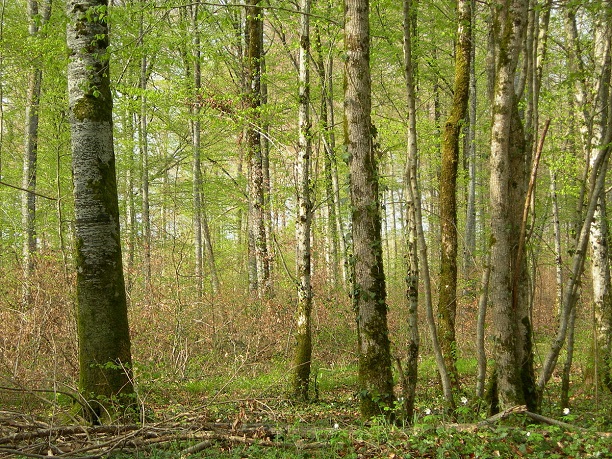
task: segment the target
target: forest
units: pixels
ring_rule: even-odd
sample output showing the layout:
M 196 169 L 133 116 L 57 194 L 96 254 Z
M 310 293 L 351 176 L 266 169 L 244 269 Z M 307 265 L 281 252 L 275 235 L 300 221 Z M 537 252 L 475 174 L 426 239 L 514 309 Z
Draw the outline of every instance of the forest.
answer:
M 56 0 L 0 0 L 0 433 L 0 457 L 117 458 L 335 458 L 612 457 L 612 295 L 607 198 L 612 192 L 607 173 L 612 142 L 612 0 Z

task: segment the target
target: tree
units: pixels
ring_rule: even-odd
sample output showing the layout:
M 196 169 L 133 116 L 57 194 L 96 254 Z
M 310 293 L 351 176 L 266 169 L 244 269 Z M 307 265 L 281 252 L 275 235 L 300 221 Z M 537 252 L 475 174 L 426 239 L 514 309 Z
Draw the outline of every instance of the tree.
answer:
M 40 63 L 35 60 L 30 70 L 27 94 L 25 122 L 25 143 L 22 188 L 30 191 L 23 194 L 22 205 L 22 225 L 25 231 L 23 250 L 23 263 L 24 275 L 23 303 L 26 307 L 32 302 L 30 281 L 34 267 L 34 256 L 37 250 L 36 230 L 35 226 L 36 208 L 36 190 L 38 150 L 39 108 L 43 73 Z M 51 13 L 51 0 L 47 0 L 40 6 L 38 0 L 28 0 L 27 5 L 28 18 L 29 22 L 28 29 L 30 37 L 35 39 L 39 34 L 40 26 L 47 22 Z
M 309 63 L 310 55 L 310 0 L 302 0 L 300 7 L 300 24 L 299 79 L 299 144 L 296 163 L 297 193 L 296 248 L 297 294 L 297 313 L 294 388 L 294 392 L 297 397 L 306 400 L 308 396 L 312 350 L 311 323 L 312 297 L 311 274 L 311 232 L 312 210 L 310 174 L 311 152 L 311 125 L 309 107 L 311 102 L 310 97 Z
M 469 92 L 471 45 L 471 0 L 460 0 L 456 3 L 458 7 L 457 26 L 457 39 L 455 59 L 455 76 L 453 101 L 449 117 L 444 126 L 442 141 L 442 163 L 440 177 L 441 260 L 440 269 L 438 311 L 438 330 L 448 372 L 454 388 L 460 387 L 456 365 L 457 342 L 455 336 L 455 327 L 457 303 L 456 291 L 457 287 L 457 256 L 458 246 L 456 185 L 459 157 L 459 140 L 464 119 L 466 115 Z
M 263 53 L 263 15 L 259 0 L 248 0 L 246 25 L 247 33 L 247 58 L 246 81 L 248 116 L 248 124 L 246 131 L 248 173 L 249 195 L 249 247 L 250 255 L 249 283 L 261 299 L 271 296 L 271 286 L 270 267 L 266 234 L 265 212 L 264 168 L 262 151 L 261 130 L 261 69 Z
M 404 77 L 406 81 L 408 117 L 408 136 L 406 170 L 404 180 L 406 199 L 406 224 L 405 228 L 407 247 L 406 296 L 408 313 L 407 320 L 409 326 L 408 357 L 402 383 L 403 387 L 404 407 L 405 417 L 408 423 L 412 421 L 415 403 L 418 372 L 418 362 L 420 342 L 418 323 L 419 263 L 419 228 L 422 233 L 420 197 L 418 187 L 417 167 L 418 161 L 416 119 L 416 101 L 413 59 L 412 52 L 413 20 L 416 14 L 412 0 L 403 0 Z M 428 269 L 427 260 L 421 260 L 421 265 Z M 429 282 L 428 271 L 425 276 L 425 282 Z
M 512 272 L 512 249 L 510 229 L 513 224 L 510 197 L 511 170 L 511 154 L 522 147 L 516 145 L 512 145 L 512 141 L 520 138 L 521 125 L 516 115 L 518 101 L 515 93 L 514 82 L 521 47 L 525 37 L 528 1 L 524 0 L 509 0 L 493 5 L 493 39 L 495 44 L 496 58 L 492 123 L 490 167 L 491 257 L 490 290 L 490 299 L 492 311 L 494 348 L 496 368 L 496 393 L 500 410 L 525 403 L 521 371 L 521 360 L 518 317 L 513 308 Z
M 607 134 L 608 126 L 611 78 L 610 23 L 612 12 L 612 2 L 606 1 L 594 17 L 594 27 L 593 76 L 588 79 L 582 62 L 578 56 L 580 47 L 576 21 L 576 6 L 570 4 L 566 5 L 566 31 L 568 36 L 571 70 L 583 76 L 575 80 L 575 99 L 578 106 L 583 107 L 581 114 L 582 149 L 586 160 L 593 167 L 598 156 L 598 152 Z M 606 215 L 606 193 L 602 190 L 597 198 L 598 202 L 590 229 L 591 272 L 594 307 L 597 331 L 596 348 L 601 354 L 594 357 L 602 362 L 601 376 L 605 385 L 612 391 L 612 288 L 610 276 L 608 240 L 609 236 L 608 221 Z
M 103 421 L 116 416 L 115 402 L 125 403 L 133 391 L 131 372 L 131 356 L 125 288 L 122 265 L 117 189 L 113 143 L 112 98 L 109 73 L 108 48 L 107 0 L 68 0 L 67 12 L 70 22 L 67 31 L 67 41 L 70 52 L 68 68 L 69 100 L 75 208 L 75 222 L 79 355 L 79 388 L 88 405 L 85 414 L 92 421 Z
M 394 400 L 389 337 L 388 332 L 385 276 L 383 267 L 377 158 L 373 140 L 375 134 L 371 119 L 371 88 L 369 42 L 369 0 L 346 0 L 345 5 L 345 123 L 347 152 L 349 157 L 353 251 L 352 268 L 353 272 L 352 301 L 357 320 L 360 402 L 361 415 L 366 418 L 383 413 L 384 407 L 390 407 Z

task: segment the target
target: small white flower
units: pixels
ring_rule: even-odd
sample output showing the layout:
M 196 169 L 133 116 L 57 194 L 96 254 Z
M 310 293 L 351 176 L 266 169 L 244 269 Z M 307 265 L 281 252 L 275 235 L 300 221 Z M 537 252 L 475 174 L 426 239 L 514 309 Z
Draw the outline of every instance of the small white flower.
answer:
M 464 405 L 466 405 L 468 401 L 467 397 L 463 396 L 461 398 L 461 403 Z
M 526 435 L 528 438 L 531 434 L 532 433 L 528 431 L 526 434 Z
M 567 407 L 563 409 L 563 414 L 565 415 L 569 415 L 570 413 L 570 409 Z
M 339 428 L 339 424 L 337 423 L 334 424 L 334 429 L 338 429 Z
M 427 407 L 424 411 L 426 415 L 430 415 L 431 413 L 431 409 L 428 408 Z

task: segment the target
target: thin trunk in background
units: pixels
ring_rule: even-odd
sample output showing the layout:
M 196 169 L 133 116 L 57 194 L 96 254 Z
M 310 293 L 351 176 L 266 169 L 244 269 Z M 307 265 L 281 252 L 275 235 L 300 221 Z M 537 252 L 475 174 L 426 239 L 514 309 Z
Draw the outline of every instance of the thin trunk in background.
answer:
M 415 76 L 416 64 L 413 59 L 412 54 L 414 31 L 416 24 L 416 13 L 417 1 L 405 0 L 404 5 L 404 75 L 406 83 L 408 114 L 409 114 L 408 141 L 407 151 L 408 155 L 406 175 L 406 200 L 414 203 L 415 223 L 414 231 L 416 232 L 418 252 L 418 269 L 419 277 L 422 278 L 427 322 L 437 367 L 439 373 L 443 391 L 448 410 L 453 411 L 455 407 L 451 381 L 447 371 L 442 352 L 438 339 L 433 309 L 432 290 L 425 232 L 423 226 L 421 195 L 418 173 L 419 166 L 416 121 L 416 91 Z M 412 336 L 411 341 L 415 341 L 416 336 Z M 411 288 L 409 283 L 406 288 Z M 410 333 L 418 333 L 416 330 Z
M 404 75 L 406 84 L 407 96 L 408 127 L 407 132 L 408 141 L 407 146 L 407 157 L 404 181 L 406 200 L 406 224 L 405 228 L 407 248 L 406 253 L 407 258 L 406 277 L 407 320 L 409 331 L 407 343 L 407 356 L 406 369 L 402 383 L 404 400 L 403 405 L 406 422 L 413 423 L 418 371 L 418 361 L 420 342 L 418 323 L 419 267 L 419 241 L 418 228 L 421 223 L 420 218 L 420 203 L 417 178 L 418 164 L 418 150 L 416 122 L 416 97 L 412 46 L 412 40 L 417 12 L 412 0 L 403 0 L 403 25 Z M 426 260 L 421 260 L 421 265 L 427 268 Z
M 299 98 L 298 119 L 299 133 L 295 172 L 297 189 L 296 250 L 297 294 L 296 341 L 294 368 L 293 393 L 298 398 L 304 400 L 308 398 L 312 351 L 311 310 L 312 306 L 311 265 L 311 227 L 313 207 L 311 197 L 311 188 L 310 171 L 312 150 L 311 146 L 310 93 L 309 63 L 310 55 L 310 0 L 302 0 L 300 4 L 300 38 L 299 61 Z
M 487 306 L 488 298 L 489 284 L 491 269 L 491 262 L 488 256 L 486 264 L 483 268 L 481 282 L 481 291 L 479 296 L 476 335 L 477 359 L 478 365 L 476 387 L 476 396 L 481 400 L 485 393 L 485 387 L 487 371 L 487 360 L 485 340 L 485 331 Z
M 457 219 L 457 176 L 460 150 L 459 143 L 462 125 L 467 113 L 470 75 L 470 60 L 472 44 L 471 21 L 471 0 L 458 0 L 457 35 L 455 58 L 455 75 L 452 106 L 449 117 L 444 125 L 441 148 L 441 164 L 439 200 L 440 204 L 441 238 L 441 260 L 440 264 L 438 312 L 438 334 L 444 357 L 445 363 L 453 388 L 459 389 L 459 377 L 456 365 L 457 355 L 457 344 L 455 334 L 455 327 L 457 304 L 457 264 L 458 242 Z
M 248 124 L 246 130 L 249 195 L 249 244 L 251 253 L 249 263 L 249 283 L 261 299 L 269 298 L 272 294 L 271 289 L 268 250 L 266 240 L 264 176 L 261 135 L 261 72 L 263 21 L 263 11 L 260 5 L 260 0 L 248 0 L 246 9 L 247 15 L 246 23 L 247 33 L 247 86 Z
M 139 146 L 141 163 L 142 218 L 143 232 L 142 238 L 143 250 L 143 262 L 145 290 L 148 292 L 151 286 L 151 244 L 152 240 L 151 235 L 150 210 L 149 187 L 149 155 L 148 132 L 148 105 L 146 96 L 149 76 L 149 69 L 150 65 L 146 53 L 143 46 L 144 36 L 144 8 L 140 18 L 140 26 L 139 30 L 140 40 L 140 44 L 143 49 L 140 64 L 140 68 L 139 87 L 141 92 L 138 131 Z
M 607 135 L 609 111 L 611 75 L 611 54 L 610 23 L 612 12 L 612 3 L 606 0 L 594 18 L 594 29 L 593 74 L 591 78 L 583 72 L 581 78 L 576 78 L 574 97 L 582 115 L 580 130 L 582 134 L 583 150 L 587 160 L 593 168 L 604 139 Z M 589 244 L 591 255 L 591 274 L 595 317 L 597 332 L 595 349 L 602 354 L 595 356 L 596 362 L 601 362 L 602 372 L 602 381 L 612 391 L 612 289 L 610 277 L 608 241 L 608 226 L 606 216 L 606 195 L 603 189 L 597 199 L 598 201 L 590 228 Z M 568 42 L 570 71 L 584 72 L 584 67 L 580 58 L 581 53 L 577 27 L 575 6 L 567 5 L 565 23 Z
M 29 70 L 28 85 L 26 99 L 23 173 L 22 188 L 31 191 L 22 193 L 22 226 L 24 230 L 24 237 L 22 254 L 23 258 L 23 282 L 22 301 L 24 306 L 28 306 L 32 303 L 31 284 L 31 278 L 35 267 L 34 258 L 37 248 L 37 240 L 35 224 L 36 214 L 36 191 L 38 148 L 39 110 L 43 72 L 40 62 L 35 59 Z M 51 13 L 51 0 L 45 0 L 39 12 L 39 0 L 27 0 L 28 32 L 31 40 L 35 40 L 40 34 L 40 27 L 47 22 Z
M 596 362 L 595 369 L 601 368 L 600 374 L 596 374 L 596 378 L 600 378 L 606 388 L 612 392 L 612 290 L 609 261 L 609 228 L 606 213 L 607 198 L 605 190 L 601 190 L 590 231 L 591 271 L 596 332 L 595 355 Z M 611 38 L 612 2 L 605 1 L 595 20 L 594 52 L 595 64 L 594 75 L 600 78 L 594 84 L 595 99 L 592 103 L 592 107 L 590 139 L 590 159 L 596 158 L 598 150 L 607 135 L 606 131 L 609 127 L 610 110 L 609 105 L 612 100 L 610 88 L 612 71 L 611 56 Z
M 203 185 L 201 163 L 201 124 L 200 117 L 201 107 L 199 101 L 201 86 L 201 62 L 200 35 L 198 23 L 199 2 L 195 2 L 191 7 L 191 21 L 193 52 L 192 50 L 193 66 L 192 82 L 193 88 L 193 102 L 190 107 L 191 123 L 190 121 L 193 156 L 192 168 L 193 176 L 192 194 L 193 198 L 193 221 L 194 239 L 196 292 L 198 300 L 201 301 L 203 296 L 204 270 L 203 212 L 202 191 Z
M 346 0 L 345 5 L 345 126 L 347 151 L 349 158 L 353 246 L 352 269 L 353 283 L 352 298 L 357 324 L 359 367 L 358 373 L 361 416 L 367 418 L 378 415 L 390 416 L 388 409 L 392 407 L 394 400 L 391 366 L 390 343 L 388 333 L 385 277 L 382 258 L 381 213 L 379 198 L 378 167 L 376 154 L 374 150 L 373 127 L 371 120 L 370 36 L 369 27 L 369 0 Z
M 315 45 L 314 49 L 316 54 L 315 63 L 321 86 L 321 99 L 320 120 L 322 132 L 322 138 L 324 149 L 324 170 L 328 224 L 328 234 L 331 241 L 333 264 L 332 270 L 341 274 L 341 285 L 346 288 L 348 277 L 346 256 L 347 252 L 345 232 L 340 203 L 340 188 L 338 176 L 334 127 L 333 90 L 333 53 L 329 53 L 328 59 L 324 58 L 319 27 L 315 26 Z
M 137 173 L 136 167 L 137 163 L 135 156 L 135 150 L 137 142 L 135 125 L 136 115 L 128 111 L 125 115 L 124 121 L 126 137 L 128 138 L 127 143 L 128 168 L 126 172 L 126 221 L 126 226 L 129 233 L 127 247 L 126 286 L 128 294 L 131 292 L 134 280 L 133 275 L 135 264 L 135 257 L 137 238 L 137 221 L 135 195 L 134 191 L 136 186 L 135 177 Z
M 477 84 L 475 69 L 476 46 L 475 45 L 476 39 L 471 39 L 469 74 L 469 93 L 468 126 L 466 140 L 467 167 L 468 171 L 467 199 L 465 228 L 464 257 L 463 263 L 464 273 L 464 279 L 469 281 L 476 266 L 475 260 L 476 248 L 476 194 L 477 172 L 476 135 Z M 474 26 L 476 14 L 476 0 L 470 0 L 472 14 L 471 21 L 472 31 Z
M 265 269 L 268 273 L 267 282 L 265 289 L 270 297 L 273 293 L 274 288 L 272 274 L 274 254 L 273 234 L 272 201 L 270 158 L 270 118 L 266 116 L 262 118 L 261 134 L 261 146 L 262 166 L 264 205 L 263 215 L 265 232 L 265 244 L 267 248 L 267 256 L 265 260 Z M 263 30 L 260 36 L 262 53 L 261 60 L 261 99 L 262 107 L 265 107 L 268 102 L 268 88 L 266 72 L 266 57 L 264 51 Z

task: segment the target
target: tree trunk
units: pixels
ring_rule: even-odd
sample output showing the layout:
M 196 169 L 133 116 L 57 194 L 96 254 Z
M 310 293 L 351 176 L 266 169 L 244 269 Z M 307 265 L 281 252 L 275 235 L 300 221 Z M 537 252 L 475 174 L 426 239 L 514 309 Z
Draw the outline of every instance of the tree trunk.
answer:
M 441 258 L 439 284 L 438 321 L 438 332 L 447 370 L 454 389 L 459 389 L 459 377 L 456 366 L 457 352 L 457 344 L 455 336 L 455 326 L 457 303 L 457 253 L 458 249 L 456 188 L 459 157 L 459 141 L 462 123 L 466 115 L 469 92 L 471 41 L 471 7 L 470 0 L 458 0 L 457 41 L 455 59 L 455 70 L 454 95 L 450 115 L 444 126 L 441 150 L 442 155 L 440 181 Z
M 151 244 L 152 240 L 151 235 L 150 210 L 149 187 L 149 154 L 148 131 L 147 106 L 147 99 L 146 95 L 149 76 L 149 65 L 147 56 L 143 49 L 143 55 L 141 58 L 139 87 L 141 91 L 139 121 L 138 127 L 139 145 L 141 160 L 142 217 L 143 231 L 143 255 L 145 291 L 150 293 L 151 281 Z M 144 9 L 140 19 L 140 46 L 144 38 Z
M 349 161 L 352 216 L 353 256 L 353 284 L 352 299 L 357 321 L 359 369 L 360 407 L 362 417 L 366 418 L 387 413 L 384 408 L 390 408 L 394 400 L 391 368 L 390 345 L 388 334 L 385 278 L 382 259 L 381 218 L 379 196 L 377 160 L 373 146 L 373 127 L 371 121 L 371 83 L 369 63 L 369 0 L 345 0 L 345 70 L 346 74 L 345 95 L 346 138 Z
M 297 205 L 296 234 L 297 306 L 296 337 L 296 344 L 294 364 L 295 371 L 293 385 L 294 395 L 298 398 L 306 400 L 308 396 L 312 350 L 311 325 L 312 295 L 311 278 L 311 246 L 310 241 L 311 235 L 312 205 L 310 189 L 311 137 L 309 71 L 310 36 L 309 32 L 310 0 L 302 0 L 300 6 L 299 91 L 299 144 L 296 161 Z
M 477 322 L 476 336 L 477 357 L 478 365 L 476 387 L 476 397 L 483 398 L 485 391 L 485 386 L 487 367 L 487 361 L 485 341 L 485 326 L 490 276 L 491 269 L 490 268 L 491 262 L 489 258 L 483 269 L 481 281 L 481 291 L 479 296 Z
M 193 225 L 194 235 L 195 269 L 196 292 L 198 301 L 202 301 L 203 293 L 204 259 L 204 245 L 202 231 L 202 188 L 203 184 L 202 177 L 200 146 L 201 146 L 201 131 L 200 114 L 201 108 L 199 102 L 201 83 L 200 44 L 200 36 L 198 22 L 199 2 L 195 2 L 191 7 L 191 25 L 193 36 L 192 40 L 193 44 L 193 70 L 192 81 L 194 94 L 193 99 L 194 101 L 190 107 L 191 123 L 191 130 L 193 157 L 192 167 L 193 175 Z
M 252 248 L 251 266 L 249 272 L 253 278 L 250 282 L 255 288 L 260 298 L 270 298 L 271 292 L 268 252 L 266 240 L 264 178 L 261 137 L 260 131 L 261 121 L 260 111 L 261 103 L 261 69 L 263 21 L 262 17 L 263 11 L 259 4 L 261 0 L 247 0 L 247 88 L 248 92 L 247 99 L 249 118 L 248 126 L 246 130 L 249 185 L 249 242 Z
M 476 40 L 472 39 L 471 42 L 469 73 L 470 71 L 469 84 L 469 117 L 466 141 L 466 147 L 468 171 L 468 183 L 467 198 L 465 230 L 464 257 L 463 263 L 465 280 L 469 281 L 476 266 L 475 260 L 476 246 L 476 194 L 477 172 L 476 139 L 476 129 L 477 89 L 475 67 L 475 44 Z M 471 21 L 472 29 L 475 22 L 476 12 L 476 0 L 470 0 L 471 4 L 472 16 Z
M 416 22 L 415 9 L 417 4 L 411 0 L 405 0 L 404 7 L 404 75 L 406 83 L 408 113 L 409 117 L 408 138 L 408 157 L 406 165 L 406 199 L 413 202 L 416 222 L 416 231 L 419 256 L 419 275 L 422 279 L 424 288 L 427 321 L 437 366 L 448 409 L 452 411 L 455 407 L 451 384 L 438 339 L 433 310 L 432 291 L 427 250 L 427 244 L 423 227 L 423 221 L 421 199 L 418 174 L 418 157 L 416 119 L 416 91 L 414 77 L 415 67 L 412 56 L 412 29 Z
M 509 199 L 511 174 L 511 141 L 512 129 L 519 127 L 513 122 L 517 102 L 514 87 L 517 63 L 526 28 L 528 2 L 524 0 L 508 0 L 493 7 L 493 29 L 497 61 L 494 89 L 494 97 L 490 165 L 491 254 L 490 294 L 493 324 L 494 351 L 495 355 L 499 409 L 504 409 L 525 403 L 525 397 L 522 384 L 520 355 L 518 351 L 518 329 L 517 318 L 512 307 L 512 273 L 511 266 L 513 258 L 509 230 L 513 222 Z
M 71 52 L 68 68 L 69 109 L 72 139 L 72 160 L 74 187 L 79 351 L 80 391 L 89 404 L 85 414 L 91 421 L 102 421 L 117 414 L 117 405 L 128 403 L 133 390 L 131 371 L 131 354 L 119 228 L 119 217 L 112 122 L 112 102 L 107 55 L 108 39 L 107 12 L 107 0 L 68 0 L 67 11 L 70 22 L 67 29 L 67 44 Z
M 595 24 L 594 43 L 594 77 L 590 81 L 590 89 L 586 76 L 576 81 L 575 101 L 581 109 L 582 117 L 581 130 L 583 143 L 582 147 L 587 160 L 594 166 L 593 162 L 597 160 L 600 147 L 608 133 L 611 74 L 610 35 L 610 17 L 612 13 L 611 2 L 607 1 L 594 19 Z M 595 357 L 601 362 L 603 370 L 601 375 L 604 383 L 612 390 L 612 290 L 608 254 L 608 230 L 606 216 L 606 197 L 603 189 L 597 199 L 597 204 L 590 228 L 589 242 L 591 253 L 591 273 L 597 336 L 597 348 L 602 354 Z M 570 71 L 583 71 L 583 65 L 579 57 L 580 53 L 574 6 L 569 6 L 566 15 L 566 29 L 569 43 Z M 595 97 L 590 103 L 585 105 L 590 90 Z
M 404 184 L 406 199 L 406 222 L 405 231 L 407 264 L 406 281 L 407 319 L 409 330 L 407 345 L 407 359 L 405 377 L 403 383 L 403 405 L 406 421 L 411 425 L 413 421 L 418 373 L 418 361 L 420 342 L 418 323 L 419 267 L 419 238 L 418 229 L 420 222 L 420 202 L 416 187 L 417 181 L 418 159 L 416 117 L 416 99 L 412 50 L 413 27 L 416 20 L 416 9 L 411 0 L 403 0 L 403 35 L 404 57 L 404 74 L 407 90 L 408 132 L 407 157 Z
M 42 71 L 40 64 L 35 61 L 30 70 L 27 93 L 25 120 L 25 141 L 22 188 L 30 191 L 22 194 L 22 224 L 25 235 L 23 245 L 23 285 L 22 300 L 24 307 L 30 305 L 32 301 L 31 292 L 31 279 L 34 269 L 34 257 L 37 250 L 37 240 L 35 224 L 36 210 L 36 191 L 38 143 L 39 109 L 41 95 Z M 39 13 L 39 0 L 27 0 L 28 30 L 31 39 L 35 39 L 39 34 L 39 20 L 42 26 L 48 21 L 51 11 L 51 0 L 46 0 Z
M 320 120 L 323 133 L 322 139 L 324 144 L 325 158 L 324 164 L 325 168 L 325 182 L 329 221 L 329 231 L 333 246 L 334 255 L 334 270 L 340 270 L 342 277 L 341 285 L 346 288 L 348 279 L 347 246 L 345 232 L 340 203 L 340 188 L 338 176 L 334 127 L 335 121 L 333 103 L 333 54 L 330 54 L 328 61 L 324 61 L 319 28 L 316 26 L 316 36 L 315 45 L 317 69 L 321 85 L 321 107 Z
M 598 366 L 602 370 L 599 376 L 606 387 L 612 392 L 612 289 L 610 277 L 609 254 L 608 244 L 609 238 L 608 224 L 606 214 L 606 193 L 602 190 L 599 196 L 598 201 L 590 231 L 591 266 L 596 332 L 596 348 L 600 353 L 594 357 L 602 364 Z M 594 74 L 600 79 L 593 85 L 596 94 L 592 109 L 591 119 L 590 158 L 596 158 L 598 149 L 607 135 L 606 131 L 610 124 L 609 120 L 610 114 L 609 104 L 612 99 L 610 89 L 611 81 L 611 38 L 612 2 L 607 1 L 596 19 L 595 38 L 595 69 Z

